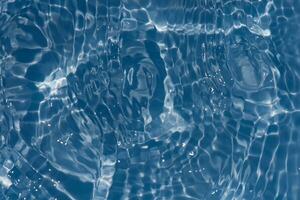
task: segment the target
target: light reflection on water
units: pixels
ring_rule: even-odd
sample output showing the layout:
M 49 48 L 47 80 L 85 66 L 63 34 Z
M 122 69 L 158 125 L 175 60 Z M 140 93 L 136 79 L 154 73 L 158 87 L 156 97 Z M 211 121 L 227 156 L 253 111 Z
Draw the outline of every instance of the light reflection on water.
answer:
M 299 69 L 299 24 L 300 4 L 296 1 L 237 1 L 233 0 L 205 1 L 112 0 L 108 1 L 85 0 L 81 1 L 49 0 L 0 1 L 0 149 L 0 169 L 1 199 L 233 199 L 299 199 L 300 193 L 299 136 Z

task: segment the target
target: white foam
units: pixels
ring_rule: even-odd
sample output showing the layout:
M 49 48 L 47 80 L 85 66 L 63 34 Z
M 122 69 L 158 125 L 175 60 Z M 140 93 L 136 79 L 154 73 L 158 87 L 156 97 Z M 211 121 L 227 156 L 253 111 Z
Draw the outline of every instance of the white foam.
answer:
M 60 68 L 58 68 L 58 69 L 54 71 L 48 76 L 46 78 L 43 82 L 37 84 L 37 87 L 43 92 L 49 93 L 47 91 L 50 90 L 49 92 L 50 92 L 49 94 L 50 96 L 57 95 L 59 90 L 64 87 L 67 86 L 67 81 L 66 76 L 62 69 Z
M 47 90 L 45 89 L 50 89 L 50 96 L 57 95 L 60 88 L 62 88 L 66 86 L 67 86 L 67 81 L 65 77 L 62 77 L 57 79 L 51 80 L 45 80 L 44 82 L 37 84 L 38 88 L 39 88 L 43 91 Z

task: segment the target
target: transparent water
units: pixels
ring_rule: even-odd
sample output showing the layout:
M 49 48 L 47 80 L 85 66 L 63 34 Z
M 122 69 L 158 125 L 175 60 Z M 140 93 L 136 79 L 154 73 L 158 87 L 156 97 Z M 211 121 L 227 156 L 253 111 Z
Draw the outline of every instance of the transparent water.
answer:
M 173 0 L 1 0 L 0 8 L 0 199 L 50 199 L 65 200 L 70 199 L 87 200 L 118 199 L 215 200 L 300 199 L 300 70 L 300 2 L 296 0 L 203 0 L 199 1 Z

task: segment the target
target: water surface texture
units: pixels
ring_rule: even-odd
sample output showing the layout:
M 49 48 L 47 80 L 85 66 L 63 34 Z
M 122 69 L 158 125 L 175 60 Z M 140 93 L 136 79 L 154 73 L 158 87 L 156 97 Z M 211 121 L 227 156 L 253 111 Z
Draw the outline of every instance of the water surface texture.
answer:
M 300 200 L 300 0 L 0 0 L 0 200 L 16 200 L 157 200 Z

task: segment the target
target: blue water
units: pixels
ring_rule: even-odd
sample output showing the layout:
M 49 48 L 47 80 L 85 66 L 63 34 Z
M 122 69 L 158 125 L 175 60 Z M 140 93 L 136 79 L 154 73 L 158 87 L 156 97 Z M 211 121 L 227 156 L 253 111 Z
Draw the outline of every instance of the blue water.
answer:
M 300 1 L 296 0 L 0 0 L 0 199 L 55 200 L 119 200 L 274 200 L 300 200 Z

